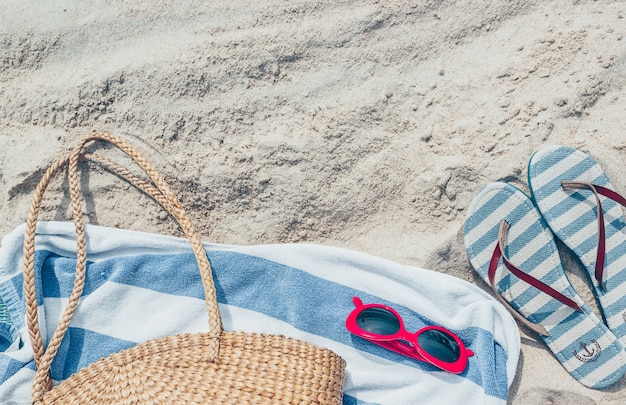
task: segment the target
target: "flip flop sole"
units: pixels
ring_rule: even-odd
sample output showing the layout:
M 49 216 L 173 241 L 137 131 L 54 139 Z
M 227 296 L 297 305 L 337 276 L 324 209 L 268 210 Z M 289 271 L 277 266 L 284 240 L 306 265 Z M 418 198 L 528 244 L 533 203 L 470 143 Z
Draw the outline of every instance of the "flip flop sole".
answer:
M 497 241 L 500 222 L 504 219 L 510 224 L 506 248 L 506 252 L 511 262 L 528 274 L 573 300 L 582 308 L 583 312 L 576 311 L 510 273 L 501 260 L 498 264 L 495 281 L 497 290 L 506 301 L 525 318 L 544 327 L 549 335 L 542 338 L 556 358 L 573 377 L 584 385 L 595 389 L 610 386 L 619 380 L 626 371 L 626 356 L 622 346 L 613 334 L 580 298 L 569 282 L 561 263 L 554 237 L 530 199 L 523 191 L 505 183 L 497 182 L 488 185 L 481 190 L 470 205 L 464 227 L 466 250 L 471 264 L 482 279 L 489 283 L 488 269 Z
M 626 348 L 626 224 L 621 206 L 614 201 L 599 195 L 604 215 L 606 247 L 604 273 L 606 292 L 602 291 L 598 282 L 594 279 L 596 256 L 598 244 L 597 208 L 594 194 L 586 190 L 576 191 L 567 191 L 562 189 L 561 180 L 586 181 L 615 190 L 609 179 L 596 160 L 581 151 L 565 146 L 546 147 L 534 153 L 530 160 L 528 170 L 528 178 L 531 197 L 553 232 L 581 261 L 588 273 L 606 323 Z

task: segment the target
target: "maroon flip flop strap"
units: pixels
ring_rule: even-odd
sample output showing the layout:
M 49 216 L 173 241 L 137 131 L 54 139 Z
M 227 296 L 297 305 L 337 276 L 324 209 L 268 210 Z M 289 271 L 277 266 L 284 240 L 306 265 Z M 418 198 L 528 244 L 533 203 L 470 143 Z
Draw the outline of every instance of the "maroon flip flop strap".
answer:
M 497 243 L 489 265 L 488 274 L 490 285 L 496 297 L 511 313 L 514 317 L 524 325 L 538 333 L 544 336 L 550 336 L 543 326 L 531 322 L 508 304 L 501 296 L 498 292 L 495 286 L 495 273 L 498 267 L 498 264 L 501 258 L 505 266 L 510 272 L 522 280 L 543 292 L 549 295 L 565 305 L 579 312 L 583 312 L 579 305 L 573 300 L 565 296 L 548 285 L 533 277 L 523 271 L 510 262 L 505 253 L 505 246 L 509 225 L 506 220 L 501 220 Z
M 597 252 L 596 255 L 595 272 L 594 276 L 603 292 L 607 292 L 603 276 L 605 261 L 606 241 L 604 220 L 603 215 L 603 211 L 599 195 L 602 195 L 626 207 L 626 199 L 616 192 L 607 188 L 590 182 L 578 181 L 568 181 L 565 180 L 560 183 L 564 190 L 577 190 L 584 189 L 592 191 L 596 200 L 597 212 L 598 234 Z

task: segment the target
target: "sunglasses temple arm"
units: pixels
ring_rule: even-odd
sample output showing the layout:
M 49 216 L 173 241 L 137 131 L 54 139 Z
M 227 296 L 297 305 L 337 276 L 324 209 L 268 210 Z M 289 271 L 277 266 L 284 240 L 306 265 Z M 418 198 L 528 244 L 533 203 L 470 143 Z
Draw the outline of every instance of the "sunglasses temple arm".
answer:
M 397 353 L 412 358 L 416 360 L 427 362 L 412 346 L 396 341 L 383 342 L 379 341 L 370 341 L 380 346 Z

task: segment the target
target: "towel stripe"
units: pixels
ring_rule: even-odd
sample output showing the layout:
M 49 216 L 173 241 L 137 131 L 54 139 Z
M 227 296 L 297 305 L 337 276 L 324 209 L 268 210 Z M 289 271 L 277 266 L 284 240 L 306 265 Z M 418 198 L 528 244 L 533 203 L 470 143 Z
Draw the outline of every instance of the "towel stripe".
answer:
M 218 251 L 209 251 L 208 255 L 214 272 L 218 297 L 218 302 L 252 310 L 287 323 L 307 333 L 316 334 L 343 344 L 354 344 L 360 350 L 420 369 L 434 371 L 439 370 L 427 363 L 414 361 L 363 340 L 353 341 L 352 335 L 345 329 L 345 319 L 354 307 L 351 300 L 352 296 L 358 295 L 366 302 L 379 302 L 392 306 L 402 314 L 407 329 L 415 331 L 434 322 L 398 304 L 334 283 L 313 276 L 300 270 L 255 257 L 232 252 Z M 171 255 L 139 255 L 123 258 L 117 258 L 90 264 L 87 279 L 93 283 L 89 291 L 84 293 L 82 309 L 76 316 L 78 326 L 85 317 L 99 316 L 88 302 L 92 294 L 100 295 L 94 301 L 102 303 L 101 296 L 116 296 L 111 292 L 115 289 L 146 287 L 145 280 L 151 279 L 150 288 L 144 293 L 122 292 L 121 296 L 130 297 L 128 302 L 109 303 L 111 312 L 122 313 L 125 324 L 118 329 L 122 332 L 150 330 L 150 325 L 154 322 L 142 308 L 133 307 L 139 303 L 158 302 L 161 308 L 176 308 L 191 306 L 177 301 L 179 295 L 193 298 L 202 303 L 204 295 L 199 274 L 189 276 L 186 280 L 174 281 L 171 277 L 171 268 L 194 268 L 196 264 L 193 254 L 175 254 Z M 66 282 L 63 292 L 51 281 L 69 279 L 73 274 L 67 270 L 74 267 L 75 260 L 58 256 L 48 251 L 37 251 L 37 261 L 43 268 L 45 308 L 54 313 L 60 313 L 59 305 L 55 305 L 49 298 L 67 298 L 71 292 L 70 284 Z M 475 344 L 491 344 L 492 336 L 480 337 L 487 332 L 479 327 L 453 331 L 467 342 L 472 342 L 472 349 L 477 353 L 489 353 L 489 349 Z M 189 329 L 175 319 L 171 326 L 167 327 L 167 314 L 160 308 L 158 315 L 165 335 L 185 332 Z M 289 307 L 276 306 L 276 297 L 266 291 L 279 291 L 286 296 L 298 296 L 299 300 Z M 469 366 L 466 377 L 480 385 L 479 368 Z M 490 395 L 496 392 L 493 388 L 502 389 L 500 380 L 500 387 L 483 387 Z M 120 285 L 106 288 L 107 284 L 100 284 L 103 279 Z M 203 305 L 193 305 L 195 311 L 207 312 Z M 342 302 L 328 300 L 327 297 L 346 297 Z M 137 341 L 145 340 L 146 336 L 138 336 Z M 298 305 L 298 301 L 306 301 L 306 305 Z M 205 325 L 199 325 L 201 330 L 207 331 Z M 190 314 L 190 318 L 197 319 L 197 314 Z M 243 286 L 240 280 L 250 280 Z M 166 302 L 169 294 L 173 302 Z M 53 374 L 53 378 L 67 378 Z M 328 326 L 320 330 L 319 325 Z

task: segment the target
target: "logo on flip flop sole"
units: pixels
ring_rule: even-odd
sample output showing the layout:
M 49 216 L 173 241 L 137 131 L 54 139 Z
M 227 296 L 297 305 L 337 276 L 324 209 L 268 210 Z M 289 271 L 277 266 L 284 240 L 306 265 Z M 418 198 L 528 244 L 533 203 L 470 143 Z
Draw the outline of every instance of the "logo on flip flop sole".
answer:
M 574 351 L 575 357 L 582 362 L 588 362 L 596 360 L 599 356 L 602 349 L 600 345 L 596 340 L 592 340 L 591 344 L 586 344 L 583 342 L 578 343 L 582 349 L 578 351 Z

